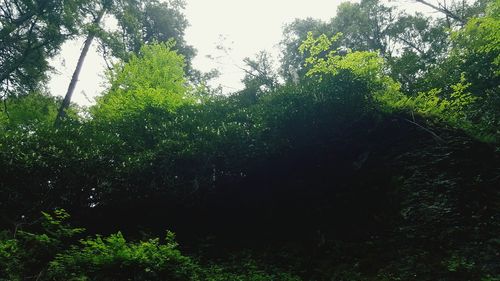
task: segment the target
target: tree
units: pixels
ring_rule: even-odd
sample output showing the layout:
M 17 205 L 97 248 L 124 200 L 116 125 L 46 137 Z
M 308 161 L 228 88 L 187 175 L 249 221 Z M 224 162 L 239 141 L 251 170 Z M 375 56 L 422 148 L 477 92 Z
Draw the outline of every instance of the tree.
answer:
M 56 115 L 59 102 L 58 99 L 45 93 L 36 91 L 29 94 L 30 95 L 17 96 L 13 96 L 5 100 L 6 110 L 0 116 L 0 128 L 6 130 L 10 129 L 14 130 L 19 127 L 30 128 L 36 127 L 51 126 Z
M 63 42 L 76 34 L 82 18 L 79 13 L 86 1 L 70 0 L 71 1 L 53 0 L 40 1 L 32 0 L 4 0 L 0 6 L 0 66 L 0 90 L 3 100 L 12 95 L 25 94 L 40 87 L 40 83 L 46 79 L 46 73 L 49 68 L 48 59 L 57 54 Z
M 284 29 L 285 40 L 282 41 L 283 55 L 281 71 L 287 81 L 293 80 L 290 74 L 297 73 L 299 77 L 304 77 L 309 68 L 304 67 L 305 59 L 308 55 L 307 50 L 302 54 L 298 51 L 298 47 L 310 31 L 316 36 L 323 34 L 332 36 L 340 31 L 343 35 L 338 40 L 332 43 L 332 50 L 337 49 L 339 53 L 345 53 L 349 51 L 369 51 L 378 52 L 387 62 L 386 67 L 392 78 L 401 83 L 403 92 L 414 96 L 423 86 L 423 78 L 430 69 L 441 62 L 447 56 L 450 45 L 449 33 L 446 21 L 442 19 L 433 19 L 418 13 L 411 15 L 404 12 L 399 12 L 393 7 L 387 6 L 377 0 L 364 0 L 358 3 L 345 2 L 338 6 L 336 15 L 327 23 L 310 19 L 296 21 Z M 319 55 L 325 55 L 326 51 Z
M 57 125 L 66 115 L 66 111 L 70 104 L 72 96 L 76 86 L 76 84 L 86 56 L 94 39 L 96 35 L 96 30 L 101 22 L 102 19 L 108 8 L 105 6 L 101 7 L 93 21 L 93 25 L 91 26 L 83 47 L 77 62 L 77 64 L 73 74 L 69 85 L 66 93 L 57 114 L 55 121 Z
M 285 27 L 284 32 L 285 40 L 281 41 L 284 51 L 281 68 L 286 80 L 292 80 L 290 72 L 296 71 L 302 78 L 307 71 L 303 65 L 308 54 L 307 51 L 301 55 L 297 49 L 306 38 L 308 32 L 313 32 L 314 37 L 323 34 L 328 36 L 332 36 L 340 32 L 344 35 L 338 41 L 332 42 L 332 48 L 342 48 L 344 52 L 350 49 L 356 51 L 373 51 L 380 52 L 383 57 L 390 57 L 398 46 L 396 46 L 397 39 L 392 34 L 392 28 L 398 18 L 393 8 L 385 6 L 377 0 L 364 0 L 359 3 L 344 2 L 338 6 L 336 15 L 327 23 L 311 19 L 302 21 L 297 20 L 289 26 Z
M 470 18 L 463 28 L 451 33 L 451 49 L 448 56 L 437 65 L 429 70 L 428 74 L 424 77 L 425 89 L 440 89 L 442 98 L 451 98 L 455 90 L 452 85 L 467 82 L 467 92 L 479 99 L 467 114 L 467 118 L 474 128 L 475 134 L 487 139 L 494 140 L 500 138 L 498 128 L 500 121 L 500 85 L 500 32 L 500 19 L 499 15 L 500 7 L 500 2 L 496 0 L 489 4 L 484 15 Z
M 165 110 L 175 110 L 175 108 L 183 104 L 192 102 L 192 98 L 187 95 L 186 80 L 184 73 L 184 61 L 183 56 L 172 50 L 174 42 L 170 42 L 143 46 L 137 55 L 132 55 L 128 62 L 122 65 L 118 65 L 110 72 L 109 77 L 111 86 L 108 92 L 98 99 L 97 103 L 92 110 L 94 116 L 101 120 L 121 120 L 125 115 L 137 113 L 149 106 L 159 107 Z
M 359 3 L 354 3 L 346 2 L 339 5 L 336 16 L 330 22 L 334 34 L 341 31 L 343 35 L 339 42 L 343 47 L 358 51 L 375 51 L 379 52 L 384 56 L 390 56 L 393 51 L 394 45 L 392 44 L 393 38 L 390 34 L 391 27 L 394 23 L 396 19 L 396 15 L 394 9 L 383 5 L 377 0 L 364 0 Z
M 175 49 L 179 51 L 185 58 L 188 67 L 195 52 L 192 46 L 187 45 L 184 39 L 184 32 L 188 25 L 188 23 L 181 10 L 185 8 L 185 2 L 181 0 L 160 1 L 156 0 L 116 0 L 110 11 L 110 12 L 117 21 L 118 31 L 112 32 L 102 32 L 99 34 L 100 46 L 105 55 L 110 55 L 126 61 L 129 57 L 131 53 L 138 53 L 142 45 L 157 42 L 166 42 L 171 39 L 175 39 L 176 43 Z
M 256 59 L 245 58 L 244 61 L 246 65 L 249 69 L 245 68 L 241 68 L 245 71 L 245 75 L 242 81 L 244 84 L 245 88 L 240 94 L 244 95 L 248 97 L 250 102 L 253 103 L 263 94 L 270 91 L 274 90 L 278 85 L 278 76 L 273 70 L 273 62 L 269 54 L 263 51 L 261 51 L 256 55 Z
M 418 13 L 414 15 L 400 15 L 394 24 L 390 27 L 390 34 L 399 47 L 394 54 L 387 58 L 388 63 L 392 77 L 401 83 L 403 92 L 409 95 L 414 95 L 420 90 L 422 90 L 422 79 L 429 70 L 440 62 L 444 60 L 447 55 L 450 44 L 449 36 L 444 21 L 440 20 L 434 20 Z
M 334 42 L 340 40 L 343 34 L 339 33 L 330 38 L 326 35 L 322 35 L 316 38 L 310 32 L 307 38 L 300 47 L 301 52 L 309 51 L 310 55 L 306 60 L 306 64 L 312 66 L 306 75 L 311 76 L 318 76 L 321 81 L 324 75 L 339 75 L 346 71 L 351 73 L 356 77 L 363 80 L 366 84 L 372 96 L 365 97 L 367 101 L 372 101 L 378 94 L 385 93 L 393 94 L 399 92 L 399 84 L 384 73 L 384 62 L 382 57 L 375 52 L 365 51 L 348 51 L 344 54 L 338 49 L 332 49 Z M 321 54 L 327 52 L 325 56 Z
M 177 48 L 187 56 L 188 60 L 194 55 L 194 51 L 192 47 L 186 45 L 183 38 L 184 30 L 187 26 L 187 22 L 181 11 L 185 2 L 177 0 L 166 2 L 162 2 L 155 0 L 104 0 L 96 4 L 95 12 L 89 11 L 94 18 L 91 24 L 87 29 L 85 42 L 66 94 L 57 116 L 56 125 L 64 118 L 65 112 L 69 105 L 77 82 L 79 74 L 87 53 L 95 37 L 100 38 L 101 49 L 105 55 L 110 54 L 120 59 L 127 61 L 130 57 L 130 53 L 137 53 L 143 44 L 158 42 L 165 42 L 170 39 L 174 39 L 179 42 Z M 118 21 L 119 31 L 115 32 L 106 32 L 101 23 L 103 16 L 107 13 L 115 17 Z
M 280 74 L 287 81 L 298 81 L 298 78 L 303 77 L 306 71 L 303 64 L 306 56 L 298 51 L 300 45 L 307 37 L 308 32 L 313 32 L 313 34 L 317 36 L 324 34 L 333 35 L 333 34 L 328 24 L 322 21 L 311 18 L 305 19 L 297 19 L 283 28 L 283 38 L 280 45 L 283 50 L 281 60 Z

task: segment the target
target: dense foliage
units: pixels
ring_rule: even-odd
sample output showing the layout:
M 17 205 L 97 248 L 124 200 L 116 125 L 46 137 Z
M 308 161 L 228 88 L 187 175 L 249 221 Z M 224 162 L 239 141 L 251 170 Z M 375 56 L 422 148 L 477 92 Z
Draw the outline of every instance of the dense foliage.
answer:
M 0 11 L 0 36 L 1 40 L 0 47 L 0 89 L 3 99 L 11 95 L 17 95 L 36 90 L 40 82 L 45 78 L 48 67 L 48 59 L 56 54 L 64 41 L 77 33 L 77 27 L 81 22 L 81 17 L 78 17 L 78 6 L 86 1 L 62 1 L 58 0 L 40 1 L 33 1 L 13 0 L 3 2 Z
M 42 53 L 31 81 L 22 82 L 23 87 L 2 88 L 4 107 L 0 115 L 0 203 L 0 280 L 209 280 L 214 281 L 321 280 L 499 280 L 500 184 L 499 0 L 442 8 L 446 17 L 434 19 L 399 12 L 374 0 L 342 4 L 329 24 L 314 20 L 297 20 L 284 30 L 281 82 L 265 52 L 245 61 L 251 69 L 244 78 L 245 89 L 228 96 L 217 95 L 203 83 L 195 84 L 189 65 L 190 53 L 181 37 L 186 24 L 180 10 L 156 1 L 75 2 L 75 11 L 92 13 L 105 8 L 116 16 L 126 36 L 115 42 L 111 33 L 93 30 L 119 60 L 108 73 L 108 88 L 88 110 L 72 104 L 65 119 L 53 126 L 61 102 L 39 87 L 49 53 Z M 30 66 L 26 60 L 23 65 L 5 64 L 21 73 Z M 162 6 L 173 22 L 155 12 L 154 5 Z M 1 29 L 2 42 L 11 43 L 11 38 Z M 10 55 L 0 54 L 0 61 L 7 62 Z M 74 35 L 84 32 L 75 27 Z

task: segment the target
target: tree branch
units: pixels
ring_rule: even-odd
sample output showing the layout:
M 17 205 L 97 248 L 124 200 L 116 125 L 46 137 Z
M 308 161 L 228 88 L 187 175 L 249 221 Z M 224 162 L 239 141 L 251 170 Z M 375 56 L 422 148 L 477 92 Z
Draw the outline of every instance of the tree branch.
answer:
M 415 0 L 415 1 L 425 5 L 448 16 L 449 17 L 454 19 L 458 21 L 462 24 L 466 24 L 466 20 L 452 12 L 446 8 L 441 6 L 437 6 L 431 3 L 424 0 Z
M 396 34 L 395 37 L 399 40 L 400 40 L 410 47 L 414 49 L 420 53 L 421 55 L 425 55 L 425 52 L 419 48 L 414 44 L 408 40 L 403 37 L 400 36 Z

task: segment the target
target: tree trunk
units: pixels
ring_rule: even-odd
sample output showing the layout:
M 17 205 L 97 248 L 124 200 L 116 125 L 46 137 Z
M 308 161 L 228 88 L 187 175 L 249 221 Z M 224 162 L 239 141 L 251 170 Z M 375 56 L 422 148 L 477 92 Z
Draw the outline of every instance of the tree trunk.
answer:
M 59 109 L 58 114 L 55 121 L 55 126 L 58 126 L 62 120 L 66 117 L 66 111 L 70 104 L 73 93 L 74 92 L 83 63 L 95 36 L 95 32 L 91 31 L 88 35 L 87 39 L 86 39 L 75 69 L 73 74 L 65 96 L 63 101 Z M 103 17 L 105 13 L 105 9 L 104 8 L 99 12 L 98 17 L 94 20 L 94 25 L 98 26 Z

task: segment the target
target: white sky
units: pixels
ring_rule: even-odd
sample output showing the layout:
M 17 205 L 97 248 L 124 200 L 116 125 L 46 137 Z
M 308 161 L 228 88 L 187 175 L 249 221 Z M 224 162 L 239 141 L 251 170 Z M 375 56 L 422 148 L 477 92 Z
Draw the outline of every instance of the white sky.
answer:
M 285 24 L 291 22 L 296 18 L 305 18 L 310 17 L 327 21 L 335 15 L 336 8 L 343 0 L 188 0 L 185 14 L 190 24 L 185 36 L 186 41 L 197 49 L 198 54 L 193 63 L 194 67 L 205 72 L 217 68 L 223 74 L 211 84 L 223 86 L 224 92 L 232 92 L 242 88 L 241 80 L 245 73 L 235 65 L 243 67 L 243 58 L 252 56 L 263 49 L 272 53 L 276 62 L 279 56 L 278 44 L 282 37 L 282 29 Z M 82 105 L 90 105 L 95 97 L 103 91 L 105 63 L 96 52 L 96 47 L 94 43 L 85 61 L 72 100 Z M 47 86 L 54 95 L 64 95 L 71 77 L 83 43 L 82 39 L 75 41 L 69 42 L 64 45 L 60 56 L 53 60 L 52 64 L 59 73 L 54 75 Z M 223 54 L 215 48 L 221 43 L 230 50 L 229 55 L 218 61 L 207 59 L 207 55 L 217 56 Z M 414 10 L 416 5 L 406 0 L 398 0 L 400 8 Z

